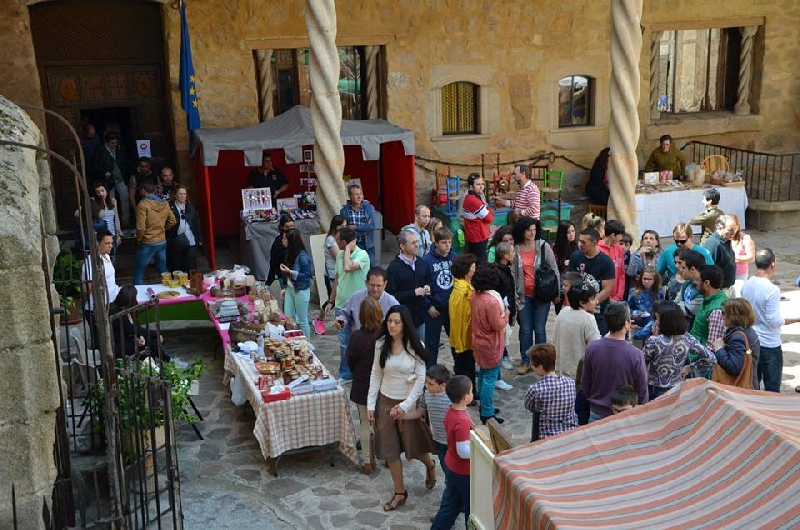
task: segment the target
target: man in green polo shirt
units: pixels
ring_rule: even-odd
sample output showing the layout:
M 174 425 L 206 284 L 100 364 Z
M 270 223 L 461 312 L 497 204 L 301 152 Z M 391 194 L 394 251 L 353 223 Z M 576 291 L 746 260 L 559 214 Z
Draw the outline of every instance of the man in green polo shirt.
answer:
M 333 304 L 335 312 L 340 346 L 340 356 L 339 379 L 340 383 L 351 381 L 353 376 L 346 362 L 345 351 L 348 344 L 351 332 L 351 327 L 342 313 L 342 308 L 353 293 L 364 287 L 370 265 L 369 253 L 357 246 L 355 229 L 348 227 L 344 227 L 338 230 L 336 238 L 340 251 L 337 255 L 335 266 L 336 278 L 331 290 L 328 302 Z
M 704 296 L 703 302 L 695 318 L 690 333 L 702 344 L 712 349 L 712 345 L 715 340 L 723 337 L 725 327 L 722 315 L 722 305 L 728 298 L 725 292 L 721 290 L 723 273 L 719 266 L 713 265 L 703 265 L 699 270 L 699 275 L 693 280 L 698 289 Z

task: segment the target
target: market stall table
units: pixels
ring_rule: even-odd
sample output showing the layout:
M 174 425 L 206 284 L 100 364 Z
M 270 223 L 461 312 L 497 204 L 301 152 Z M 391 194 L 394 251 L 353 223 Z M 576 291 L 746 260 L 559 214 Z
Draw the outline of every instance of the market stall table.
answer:
M 270 251 L 273 243 L 279 232 L 278 221 L 270 221 L 248 222 L 242 218 L 240 228 L 240 240 L 241 254 L 245 265 L 250 268 L 251 273 L 260 281 L 266 280 L 269 268 Z M 319 219 L 298 219 L 294 221 L 295 229 L 299 230 L 307 250 L 311 248 L 310 243 L 310 236 L 320 233 Z
M 646 230 L 654 230 L 662 237 L 670 236 L 675 225 L 681 222 L 687 222 L 694 216 L 703 211 L 702 199 L 704 188 L 676 191 L 667 191 L 647 194 L 643 193 L 635 195 L 638 224 L 640 235 Z M 748 205 L 747 195 L 744 187 L 712 186 L 720 192 L 720 201 L 719 206 L 722 212 L 736 214 L 739 218 L 744 229 L 745 227 L 745 211 Z M 696 235 L 701 232 L 699 228 L 694 228 Z
M 330 391 L 293 396 L 287 400 L 264 403 L 257 385 L 259 373 L 249 356 L 226 349 L 226 368 L 231 363 L 234 374 L 244 386 L 246 396 L 256 415 L 254 434 L 259 443 L 263 455 L 272 469 L 273 474 L 277 475 L 277 465 L 280 458 L 288 453 L 303 449 L 327 447 L 329 452 L 334 445 L 351 460 L 357 464 L 356 439 L 355 429 L 350 415 L 345 391 L 340 385 Z M 314 363 L 322 363 L 314 357 Z

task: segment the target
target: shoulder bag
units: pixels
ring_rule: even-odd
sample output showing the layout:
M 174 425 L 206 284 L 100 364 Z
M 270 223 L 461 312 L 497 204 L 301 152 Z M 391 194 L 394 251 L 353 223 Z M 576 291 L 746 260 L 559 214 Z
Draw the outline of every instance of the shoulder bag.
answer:
M 752 353 L 748 339 L 745 333 L 737 329 L 736 333 L 741 333 L 744 338 L 746 350 L 744 356 L 743 365 L 741 371 L 737 376 L 733 376 L 727 373 L 719 364 L 715 364 L 712 371 L 712 381 L 731 386 L 747 389 L 753 389 L 752 385 L 753 377 L 752 378 L 753 366 Z
M 560 288 L 556 273 L 545 263 L 545 242 L 543 241 L 540 247 L 539 266 L 536 270 L 535 275 L 535 285 L 534 296 L 536 300 L 543 303 L 547 303 L 553 301 L 559 294 Z

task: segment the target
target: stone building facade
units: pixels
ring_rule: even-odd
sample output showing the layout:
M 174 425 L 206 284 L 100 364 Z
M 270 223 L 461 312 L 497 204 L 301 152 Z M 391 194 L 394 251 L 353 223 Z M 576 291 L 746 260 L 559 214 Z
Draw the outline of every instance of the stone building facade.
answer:
M 337 3 L 338 43 L 342 46 L 380 46 L 383 72 L 382 117 L 415 131 L 418 157 L 418 192 L 430 190 L 437 161 L 452 163 L 454 172 L 463 174 L 476 169 L 459 164 L 478 164 L 482 153 L 498 152 L 502 161 L 530 159 L 551 152 L 586 167 L 609 141 L 611 60 L 609 46 L 614 27 L 608 3 L 436 0 L 397 2 L 342 0 Z M 638 107 L 641 129 L 638 152 L 641 165 L 662 134 L 669 133 L 681 144 L 691 139 L 743 148 L 766 150 L 796 150 L 800 144 L 796 103 L 800 93 L 800 45 L 795 34 L 800 22 L 800 4 L 792 0 L 774 1 L 713 0 L 706 2 L 643 0 L 641 28 L 643 44 L 639 64 L 641 91 Z M 187 0 L 200 112 L 204 128 L 247 126 L 259 122 L 258 52 L 308 47 L 302 0 L 229 2 Z M 0 24 L 0 92 L 13 101 L 46 104 L 28 11 L 48 4 L 23 0 L 0 0 L 6 14 Z M 192 171 L 187 152 L 188 138 L 178 89 L 180 17 L 172 2 L 161 2 L 167 123 L 175 152 L 170 154 L 185 179 Z M 446 84 L 465 81 L 477 87 L 476 129 L 472 134 L 448 135 L 442 131 L 442 91 Z M 716 81 L 696 83 L 701 88 L 709 84 L 726 85 L 705 98 L 704 112 L 674 113 L 659 111 L 658 98 L 667 88 L 650 91 L 652 86 L 671 84 L 676 92 L 687 79 L 715 75 Z M 560 83 L 574 75 L 590 80 L 590 93 L 583 102 L 589 117 L 581 126 L 559 126 L 564 113 Z M 720 45 L 717 40 L 700 63 L 688 56 L 704 57 L 688 31 L 702 35 L 711 30 L 730 39 Z M 573 176 L 574 185 L 583 181 L 587 171 L 559 157 L 552 165 Z M 741 50 L 746 48 L 748 57 L 744 67 Z M 676 36 L 672 41 L 663 41 L 664 34 Z

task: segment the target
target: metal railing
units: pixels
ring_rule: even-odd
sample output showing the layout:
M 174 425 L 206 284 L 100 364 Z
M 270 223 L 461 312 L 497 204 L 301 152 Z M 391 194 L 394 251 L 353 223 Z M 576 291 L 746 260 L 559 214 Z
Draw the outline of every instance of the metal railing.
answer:
M 761 152 L 718 145 L 695 141 L 691 141 L 683 147 L 690 150 L 691 158 L 699 164 L 707 157 L 713 155 L 721 155 L 727 158 L 732 172 L 741 172 L 745 180 L 746 189 L 749 198 L 769 202 L 778 202 L 800 200 L 800 179 L 800 153 L 787 153 L 781 154 Z

